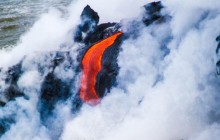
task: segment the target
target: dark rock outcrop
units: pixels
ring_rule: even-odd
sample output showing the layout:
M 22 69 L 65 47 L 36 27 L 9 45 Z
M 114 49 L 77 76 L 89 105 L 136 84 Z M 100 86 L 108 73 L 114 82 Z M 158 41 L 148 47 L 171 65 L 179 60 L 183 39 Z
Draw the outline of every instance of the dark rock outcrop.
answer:
M 218 41 L 218 47 L 217 45 L 216 51 L 217 57 L 218 59 L 216 63 L 217 75 L 220 75 L 220 34 L 216 39 L 217 43 Z
M 39 98 L 38 109 L 40 116 L 42 124 L 48 127 L 48 120 L 53 114 L 58 103 L 70 101 L 72 106 L 72 113 L 76 112 L 79 110 L 83 103 L 79 96 L 79 92 L 73 90 L 73 86 L 77 80 L 77 75 L 81 72 L 82 68 L 81 62 L 84 55 L 93 45 L 109 37 L 118 32 L 123 32 L 121 27 L 123 26 L 122 23 L 105 23 L 99 24 L 99 17 L 98 13 L 93 10 L 90 6 L 86 6 L 83 10 L 81 16 L 81 20 L 80 24 L 76 28 L 74 35 L 74 42 L 79 43 L 81 47 L 78 51 L 78 57 L 79 65 L 75 66 L 69 52 L 60 51 L 54 52 L 49 55 L 49 59 L 51 59 L 50 64 L 45 66 L 39 64 L 38 70 L 44 78 L 41 86 Z M 102 68 L 96 77 L 95 90 L 99 93 L 98 97 L 102 98 L 108 93 L 110 92 L 111 88 L 117 84 L 117 76 L 119 71 L 119 67 L 117 62 L 117 58 L 120 51 L 120 47 L 124 40 L 130 37 L 138 36 L 139 28 L 140 24 L 147 26 L 155 23 L 159 23 L 165 21 L 166 17 L 160 13 L 163 8 L 161 2 L 154 2 L 144 6 L 145 14 L 141 20 L 134 20 L 130 22 L 132 28 L 127 31 L 118 37 L 111 46 L 106 49 L 103 54 L 101 62 Z M 9 86 L 6 88 L 1 90 L 0 94 L 4 94 L 7 101 L 0 100 L 0 107 L 4 107 L 9 101 L 13 100 L 17 97 L 25 96 L 21 89 L 18 87 L 17 83 L 23 72 L 22 68 L 23 60 L 20 63 L 10 68 L 7 72 L 5 82 Z M 12 120 L 2 119 L 0 117 L 0 136 L 8 130 L 9 130 L 11 124 L 16 123 Z M 75 75 L 69 79 L 63 79 L 56 75 L 57 74 L 55 71 L 57 67 L 65 71 L 67 70 L 74 71 Z M 220 37 L 219 36 L 216 41 L 220 41 Z M 220 66 L 220 61 L 218 65 Z M 217 50 L 218 52 L 219 46 Z
M 144 6 L 145 12 L 145 16 L 144 14 L 143 21 L 146 26 L 147 26 L 151 24 L 156 21 L 163 20 L 164 16 L 160 13 L 163 8 L 163 6 L 161 2 L 160 1 L 158 2 L 153 2 Z
M 18 88 L 17 82 L 19 78 L 22 74 L 23 73 L 21 69 L 21 63 L 18 64 L 14 66 L 10 67 L 6 73 L 6 75 L 5 82 L 7 86 L 3 92 L 1 93 L 0 94 L 3 94 L 5 98 L 5 99 L 7 102 L 13 100 L 17 97 L 19 97 L 24 96 L 23 92 Z M 4 106 L 6 103 L 0 99 L 0 106 Z
M 0 137 L 6 132 L 10 129 L 11 125 L 15 123 L 15 119 L 13 117 L 9 116 L 6 118 L 0 118 Z
M 124 36 L 123 35 L 116 39 L 116 40 L 112 46 L 106 49 L 106 50 L 103 55 L 102 60 L 102 69 L 98 74 L 96 80 L 97 81 L 95 87 L 95 88 L 97 92 L 101 98 L 104 97 L 105 93 L 111 92 L 110 91 L 110 89 L 117 84 L 116 79 L 119 71 L 119 67 L 117 62 L 118 54 L 119 56 L 120 46 L 123 40 Z
M 83 11 L 80 18 L 81 18 L 81 23 L 82 24 L 78 25 L 74 38 L 74 40 L 77 42 L 89 42 L 86 39 L 86 37 L 88 36 L 87 34 L 85 38 L 83 35 L 84 34 L 92 33 L 96 27 L 99 21 L 99 17 L 97 13 L 98 12 L 96 12 L 92 9 L 91 8 L 91 7 L 87 5 L 83 10 Z

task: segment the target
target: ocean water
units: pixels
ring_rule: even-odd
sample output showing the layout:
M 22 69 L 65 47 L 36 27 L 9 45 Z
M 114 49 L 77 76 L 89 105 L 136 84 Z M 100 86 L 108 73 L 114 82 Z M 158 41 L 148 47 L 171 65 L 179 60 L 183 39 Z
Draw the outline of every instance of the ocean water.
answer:
M 50 8 L 54 7 L 64 11 L 67 5 L 68 6 L 71 2 L 71 0 L 1 0 L 0 3 L 0 48 L 2 48 L 13 47 L 19 40 L 20 36 L 24 33 L 28 31 L 35 21 L 39 18 L 41 14 L 47 12 L 49 8 Z

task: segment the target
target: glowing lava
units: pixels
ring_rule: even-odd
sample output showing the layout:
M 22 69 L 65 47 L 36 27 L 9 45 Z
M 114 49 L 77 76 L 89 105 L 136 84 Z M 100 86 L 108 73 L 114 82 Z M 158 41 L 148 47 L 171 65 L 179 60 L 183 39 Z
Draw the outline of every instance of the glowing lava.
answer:
M 103 54 L 107 48 L 111 46 L 114 43 L 118 36 L 122 34 L 122 32 L 119 32 L 97 43 L 90 48 L 88 50 L 85 54 L 82 60 L 82 69 L 83 69 L 81 81 L 80 96 L 80 98 L 85 102 L 94 105 L 100 102 L 100 98 L 97 93 L 95 89 L 96 79 L 97 74 L 101 71 L 102 67 L 101 63 Z

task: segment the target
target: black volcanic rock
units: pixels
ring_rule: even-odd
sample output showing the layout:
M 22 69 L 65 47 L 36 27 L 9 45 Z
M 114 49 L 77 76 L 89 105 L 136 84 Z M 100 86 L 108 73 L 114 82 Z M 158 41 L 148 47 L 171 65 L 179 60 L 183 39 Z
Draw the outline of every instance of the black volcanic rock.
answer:
M 6 105 L 6 103 L 0 100 L 0 107 L 2 107 Z
M 98 12 L 96 12 L 92 9 L 91 8 L 91 7 L 87 5 L 84 9 L 82 13 L 80 19 L 81 17 L 81 24 L 77 27 L 74 39 L 77 42 L 83 42 L 84 40 L 83 34 L 85 34 L 93 32 L 97 25 L 99 21 L 99 17 L 97 13 Z
M 57 67 L 67 70 L 72 70 L 72 71 L 76 70 L 72 68 L 73 63 L 71 58 L 69 54 L 69 52 L 56 52 L 54 57 L 51 62 L 51 66 L 52 70 L 48 73 L 46 75 L 41 86 L 41 90 L 40 99 L 38 106 L 38 110 L 40 113 L 40 117 L 43 123 L 45 123 L 50 115 L 52 115 L 53 112 L 57 103 L 60 102 L 64 102 L 68 100 L 72 95 L 72 87 L 74 84 L 74 77 L 73 77 L 69 79 L 62 79 L 57 77 L 55 72 L 54 72 Z M 77 110 L 79 109 L 75 107 L 80 107 L 80 101 L 76 101 L 75 99 L 75 104 L 73 104 L 74 108 Z M 61 66 L 64 62 L 66 65 Z
M 22 91 L 21 93 L 21 91 L 18 87 L 17 85 L 12 84 L 7 88 L 6 88 L 5 92 L 5 96 L 8 101 L 10 101 L 16 98 L 17 97 L 25 96 L 24 95 Z
M 117 62 L 117 59 L 122 41 L 129 37 L 134 35 L 137 36 L 140 24 L 140 22 L 144 22 L 144 24 L 148 26 L 156 21 L 163 19 L 165 17 L 161 13 L 161 9 L 163 9 L 161 2 L 153 2 L 144 6 L 145 13 L 141 21 L 135 20 L 131 21 L 131 27 L 130 32 L 125 33 L 123 36 L 116 40 L 114 44 L 105 51 L 103 56 L 102 63 L 102 69 L 97 76 L 97 82 L 95 88 L 100 93 L 100 97 L 104 96 L 105 92 L 110 90 L 112 86 L 116 84 L 116 79 L 119 69 Z M 91 46 L 100 41 L 112 35 L 121 30 L 121 23 L 111 23 L 111 22 L 99 24 L 99 17 L 98 13 L 94 11 L 91 7 L 87 5 L 83 10 L 80 17 L 82 22 L 77 26 L 76 31 L 74 37 L 75 42 L 78 42 L 83 44 L 79 51 L 78 60 L 81 63 L 82 58 L 85 53 Z M 67 61 L 70 65 L 67 69 L 71 69 L 71 62 L 73 60 L 68 58 L 69 52 L 57 52 L 56 56 L 51 62 L 52 71 L 46 75 L 41 88 L 41 94 L 40 98 L 41 106 L 39 110 L 41 111 L 43 107 L 47 108 L 45 112 L 50 112 L 53 110 L 56 103 L 61 100 L 67 100 L 70 96 L 70 89 L 71 85 L 67 83 L 56 77 L 53 71 L 56 67 L 60 67 L 60 63 L 61 64 Z M 23 73 L 21 66 L 22 66 L 22 61 L 20 63 L 10 68 L 9 68 L 5 82 L 9 85 L 4 92 L 8 101 L 12 100 L 17 97 L 24 96 L 24 95 L 17 85 L 17 81 Z M 77 99 L 76 104 L 73 108 L 76 108 L 81 105 L 80 99 Z M 74 70 L 80 72 L 81 70 L 81 64 Z M 1 106 L 7 104 L 3 101 L 1 101 Z M 43 112 L 42 110 L 42 117 L 45 116 Z M 42 74 L 45 73 L 40 70 Z M 219 36 L 217 40 L 219 40 Z
M 20 63 L 16 65 L 9 68 L 8 73 L 6 80 L 6 83 L 16 84 L 16 82 L 17 82 L 19 78 L 22 73 L 21 66 L 21 61 Z
M 84 43 L 88 45 L 90 45 L 95 43 L 106 38 L 110 36 L 119 30 L 117 29 L 119 28 L 117 23 L 104 23 L 102 24 L 101 24 L 97 26 L 96 27 L 93 32 L 88 33 L 88 34 L 85 38 L 85 39 Z
M 162 3 L 160 1 L 158 2 L 153 2 L 148 4 L 144 6 L 145 12 L 145 16 L 144 14 L 143 21 L 146 26 L 147 26 L 158 20 L 159 20 L 165 16 L 162 16 L 160 12 L 161 12 L 161 9 L 163 9 Z
M 216 39 L 216 40 L 218 43 L 218 45 L 216 49 L 216 53 L 218 58 L 218 61 L 216 63 L 217 75 L 220 75 L 220 53 L 219 55 L 220 51 L 219 53 L 220 47 L 220 34 Z
M 99 17 L 97 12 L 94 11 L 91 7 L 87 5 L 84 9 L 81 15 L 81 23 L 77 26 L 74 38 L 75 41 L 78 42 L 85 44 L 87 46 L 89 46 L 117 32 L 120 27 L 118 23 L 109 23 L 111 22 L 100 24 L 98 26 L 99 21 Z
M 92 22 L 96 24 L 97 25 L 99 21 L 99 17 L 97 12 L 95 12 L 88 4 L 83 10 L 81 14 L 81 19 L 84 23 L 85 22 L 91 23 Z
M 99 16 L 97 12 L 92 9 L 88 4 L 83 10 L 81 14 L 81 23 L 77 26 L 75 34 L 75 41 L 78 42 L 83 43 L 82 52 L 79 52 L 79 56 L 86 52 L 88 48 L 89 48 L 94 44 L 112 35 L 121 30 L 121 24 L 119 23 L 111 23 L 111 22 L 99 24 Z M 23 73 L 22 68 L 22 60 L 21 62 L 16 65 L 15 65 L 8 70 L 7 75 L 5 81 L 9 86 L 8 92 L 11 91 L 12 92 L 12 96 L 8 95 L 9 98 L 14 98 L 13 96 L 16 95 L 22 95 L 22 93 L 18 87 L 17 86 L 17 82 L 20 77 Z M 145 12 L 145 16 L 144 14 L 143 20 L 147 25 L 155 21 L 159 18 L 161 18 L 164 16 L 160 13 L 163 8 L 163 6 L 161 2 L 153 2 L 144 6 Z M 117 57 L 118 54 L 118 48 L 116 49 L 106 49 L 108 50 L 104 53 L 103 60 L 103 68 L 111 70 L 112 65 L 111 64 L 113 60 L 109 58 Z M 50 65 L 54 69 L 66 61 L 69 61 L 70 64 L 72 59 L 68 60 L 69 58 L 65 56 L 67 52 L 57 51 L 57 56 L 52 60 Z M 53 72 L 51 72 L 45 78 L 45 83 L 53 83 L 53 80 L 57 81 L 51 76 Z M 134 21 L 135 22 L 131 21 L 132 25 L 131 28 L 135 28 L 132 30 L 134 30 L 139 27 L 140 22 L 134 20 Z M 82 35 L 82 32 L 86 34 L 84 38 Z M 217 39 L 218 42 L 220 39 L 220 35 Z M 122 41 L 126 39 L 127 38 L 123 37 Z M 120 43 L 116 43 L 117 45 L 120 46 Z M 131 34 L 134 32 L 127 32 Z M 42 94 L 43 92 L 45 90 L 42 90 Z M 81 60 L 80 58 L 79 61 Z M 1 68 L 0 71 L 1 73 Z M 109 70 L 104 70 L 107 71 Z
M 119 67 L 117 62 L 118 54 L 119 56 L 120 47 L 124 39 L 124 36 L 122 35 L 115 40 L 114 44 L 107 48 L 102 57 L 102 68 L 100 72 L 98 74 L 96 79 L 96 83 L 95 88 L 100 98 L 104 97 L 105 93 L 106 93 L 110 92 L 111 88 L 117 84 L 116 81 L 117 76 L 119 71 Z
M 216 41 L 220 43 L 220 34 L 216 39 Z
M 20 76 L 22 75 L 23 71 L 21 70 L 21 66 L 22 62 L 20 62 L 20 63 L 16 65 L 9 68 L 7 72 L 7 76 L 5 80 L 5 82 L 8 86 L 9 85 L 5 90 L 4 92 L 5 98 L 8 100 L 6 101 L 10 101 L 16 98 L 17 97 L 23 96 L 24 95 L 22 91 L 18 88 L 17 83 Z M 3 103 L 2 105 L 4 105 Z
M 56 109 L 56 105 L 69 101 L 72 106 L 72 111 L 73 113 L 77 112 L 80 108 L 84 102 L 80 99 L 78 86 L 74 87 L 76 83 L 79 73 L 82 69 L 81 62 L 83 57 L 87 50 L 95 44 L 118 32 L 122 30 L 123 34 L 118 37 L 113 44 L 105 50 L 102 59 L 101 63 L 102 67 L 101 71 L 97 74 L 96 79 L 95 90 L 99 93 L 99 97 L 104 97 L 106 93 L 110 92 L 111 88 L 117 84 L 117 76 L 119 72 L 119 66 L 117 62 L 117 58 L 119 54 L 123 41 L 130 37 L 138 36 L 138 34 L 142 28 L 150 25 L 157 22 L 158 23 L 164 19 L 164 15 L 161 14 L 161 10 L 163 9 L 161 2 L 154 2 L 144 6 L 145 11 L 142 19 L 132 20 L 129 24 L 131 25 L 129 30 L 124 33 L 122 29 L 122 22 L 118 23 L 110 22 L 99 24 L 99 17 L 98 13 L 93 10 L 90 6 L 86 6 L 83 10 L 81 16 L 81 20 L 80 24 L 76 28 L 74 35 L 74 41 L 80 44 L 81 48 L 78 51 L 78 63 L 73 66 L 73 60 L 70 56 L 70 51 L 63 52 L 63 51 L 52 52 L 48 52 L 48 57 L 45 57 L 47 61 L 42 64 L 36 63 L 40 65 L 36 70 L 42 75 L 42 82 L 39 96 L 38 109 L 37 111 L 39 111 L 42 124 L 48 127 L 48 122 L 53 116 Z M 11 101 L 17 97 L 25 96 L 19 88 L 17 84 L 18 80 L 24 72 L 22 70 L 22 61 L 20 63 L 12 67 L 7 71 L 7 75 L 5 81 L 9 88 L 2 89 L 5 96 L 7 100 L 6 102 L 0 100 L 0 106 L 3 107 L 7 105 L 7 101 Z M 0 136 L 7 131 L 10 127 L 15 121 L 6 119 L 0 119 Z M 68 70 L 72 71 L 75 75 L 69 79 L 63 79 L 56 75 L 57 73 L 55 72 L 56 68 L 60 68 L 64 71 Z M 220 41 L 220 35 L 217 39 L 217 41 Z M 220 62 L 216 64 L 220 66 Z M 67 63 L 69 65 L 62 66 Z M 146 25 L 144 27 L 143 23 Z M 220 48 L 219 46 L 217 50 Z
M 43 84 L 42 84 L 40 100 L 39 110 L 41 117 L 41 118 L 44 123 L 46 119 L 50 114 L 51 116 L 52 111 L 54 110 L 55 106 L 58 101 L 65 101 L 69 96 L 69 88 L 72 86 L 64 82 L 58 78 L 52 73 L 49 73 L 45 78 Z
M 163 7 L 162 3 L 159 1 L 157 2 L 153 2 L 148 4 L 144 6 L 145 10 L 148 15 L 152 15 L 159 12 Z
M 0 121 L 0 137 L 7 131 L 8 131 L 13 123 L 15 123 L 15 122 L 14 118 L 9 116 L 10 117 L 5 118 L 1 118 Z
M 216 49 L 216 53 L 218 54 L 219 53 L 220 45 L 220 34 L 216 39 L 216 40 L 218 43 L 218 45 Z

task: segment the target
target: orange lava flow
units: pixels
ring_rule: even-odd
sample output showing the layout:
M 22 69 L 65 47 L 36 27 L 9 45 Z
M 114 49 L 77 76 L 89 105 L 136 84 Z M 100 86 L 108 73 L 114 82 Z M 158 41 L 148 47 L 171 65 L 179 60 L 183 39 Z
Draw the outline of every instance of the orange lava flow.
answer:
M 88 50 L 85 54 L 82 60 L 82 69 L 83 69 L 81 81 L 80 93 L 80 97 L 83 101 L 92 105 L 98 104 L 100 101 L 100 99 L 96 92 L 95 87 L 96 81 L 96 77 L 97 75 L 100 71 L 102 67 L 101 62 L 103 54 L 107 48 L 111 46 L 114 43 L 118 36 L 122 34 L 122 32 L 119 32 L 97 43 L 90 48 Z

